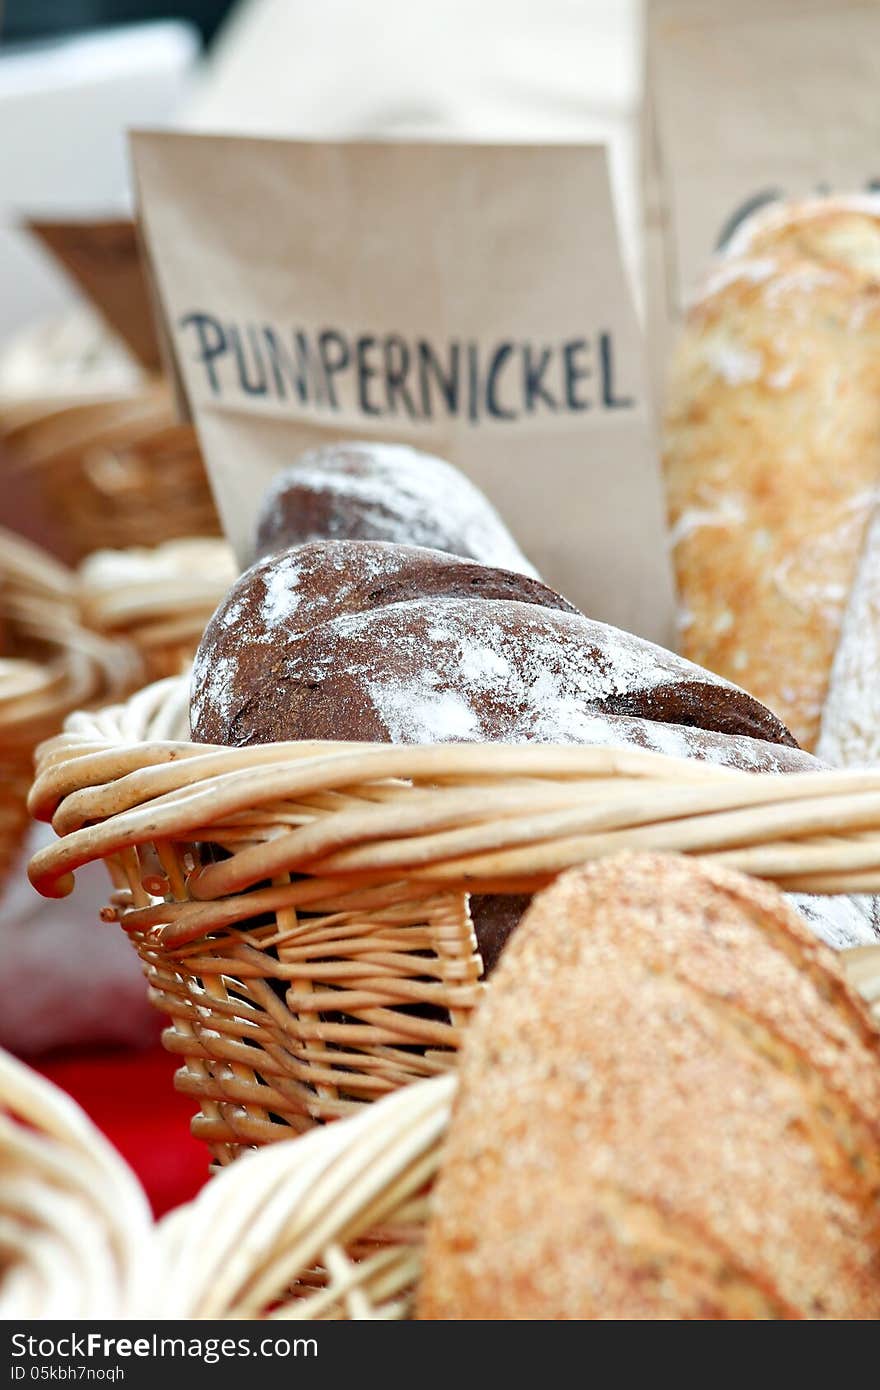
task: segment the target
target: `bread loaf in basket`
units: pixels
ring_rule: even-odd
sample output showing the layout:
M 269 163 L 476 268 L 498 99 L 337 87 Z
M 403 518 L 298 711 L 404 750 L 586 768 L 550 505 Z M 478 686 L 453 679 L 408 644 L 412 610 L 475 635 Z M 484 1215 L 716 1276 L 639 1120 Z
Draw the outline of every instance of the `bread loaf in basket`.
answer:
M 153 1227 L 125 1166 L 55 1089 L 0 1054 L 0 1152 L 7 1177 L 3 1197 L 6 1231 L 27 1228 L 27 1240 L 9 1244 L 0 1282 L 0 1315 L 49 1317 L 66 1298 L 65 1314 L 87 1317 L 338 1319 L 460 1318 L 873 1316 L 880 1293 L 876 1207 L 880 1038 L 851 987 L 880 1000 L 880 946 L 834 955 L 812 939 L 779 893 L 740 874 L 672 855 L 629 854 L 572 870 L 536 899 L 464 1043 L 460 1085 L 452 1073 L 407 1085 L 337 1123 L 251 1153 L 210 1179 L 200 1196 Z M 35 1127 L 23 1133 L 14 1115 Z
M 68 893 L 78 864 L 103 859 L 114 885 L 107 917 L 120 923 L 142 958 L 157 1004 L 171 1019 L 165 1042 L 183 1061 L 177 1082 L 201 1107 L 193 1125 L 218 1160 L 348 1113 L 404 1084 L 448 1070 L 482 990 L 482 967 L 468 905 L 469 894 L 530 894 L 573 865 L 633 847 L 703 854 L 807 894 L 875 893 L 880 887 L 880 772 L 760 774 L 631 747 L 471 745 L 402 746 L 301 742 L 222 749 L 186 739 L 187 685 L 179 678 L 146 688 L 125 705 L 69 719 L 66 733 L 44 744 L 30 806 L 39 819 L 52 819 L 59 838 L 31 861 L 31 881 L 47 895 Z M 863 934 L 846 940 L 876 940 L 861 918 Z

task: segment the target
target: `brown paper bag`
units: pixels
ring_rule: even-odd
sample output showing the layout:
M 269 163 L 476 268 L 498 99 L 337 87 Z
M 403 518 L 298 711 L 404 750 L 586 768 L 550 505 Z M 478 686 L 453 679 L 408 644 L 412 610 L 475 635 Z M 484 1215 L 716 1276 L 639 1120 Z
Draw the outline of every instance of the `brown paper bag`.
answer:
M 29 218 L 24 225 L 49 251 L 108 324 L 128 346 L 139 363 L 149 371 L 158 371 L 161 359 L 146 277 L 140 254 L 136 229 L 131 219 L 120 218 L 95 220 L 46 220 Z
M 541 574 L 592 615 L 664 642 L 672 635 L 672 599 L 660 483 L 646 398 L 642 346 L 616 243 L 605 156 L 602 148 L 290 141 L 139 132 L 132 139 L 143 232 L 179 373 L 194 417 L 224 524 L 240 558 L 249 556 L 258 501 L 270 478 L 309 447 L 345 438 L 400 441 L 437 454 L 458 465 L 488 494 Z
M 740 0 L 731 5 L 704 0 L 649 0 L 646 47 L 646 107 L 654 138 L 644 154 L 646 238 L 656 243 L 658 225 L 667 239 L 662 254 L 649 256 L 648 333 L 653 365 L 665 355 L 670 321 L 675 322 L 713 253 L 754 205 L 775 198 L 866 187 L 880 179 L 880 4 L 875 0 Z

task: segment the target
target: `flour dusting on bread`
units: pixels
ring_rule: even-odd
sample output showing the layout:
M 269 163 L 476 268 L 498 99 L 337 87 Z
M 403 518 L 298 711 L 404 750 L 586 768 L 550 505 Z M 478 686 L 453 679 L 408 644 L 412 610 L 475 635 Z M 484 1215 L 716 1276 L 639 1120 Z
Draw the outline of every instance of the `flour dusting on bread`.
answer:
M 680 646 L 687 657 L 741 684 L 775 711 L 805 747 L 815 747 L 843 616 L 880 481 L 880 196 L 820 199 L 763 208 L 742 225 L 691 307 L 672 365 L 666 422 L 664 460 L 673 553 L 681 605 Z
M 257 527 L 257 555 L 277 552 L 292 544 L 327 539 L 381 540 L 436 549 L 535 576 L 535 572 L 514 541 L 494 507 L 464 474 L 442 459 L 400 444 L 358 442 L 333 445 L 311 451 L 274 479 L 262 502 Z
M 880 508 L 876 508 L 869 527 L 856 577 L 848 601 L 831 675 L 828 694 L 824 707 L 818 749 L 819 756 L 832 764 L 842 766 L 877 765 L 880 761 Z

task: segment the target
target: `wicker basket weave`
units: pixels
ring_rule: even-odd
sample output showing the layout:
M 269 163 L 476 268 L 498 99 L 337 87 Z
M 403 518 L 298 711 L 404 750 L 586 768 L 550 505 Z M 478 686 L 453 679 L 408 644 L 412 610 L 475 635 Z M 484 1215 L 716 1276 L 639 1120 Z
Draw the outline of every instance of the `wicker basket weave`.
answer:
M 396 1320 L 408 1316 L 421 1268 L 421 1253 L 431 1185 L 438 1169 L 455 1086 L 454 1076 L 443 1076 L 409 1086 L 337 1124 L 316 1129 L 300 1138 L 253 1152 L 211 1180 L 196 1201 L 169 1216 L 159 1229 L 169 1270 L 162 1297 L 162 1309 L 186 1308 L 185 1316 L 318 1320 Z
M 260 1317 L 276 1303 L 272 1318 L 396 1319 L 409 1317 L 422 1269 L 422 1251 L 433 1183 L 439 1170 L 456 1087 L 454 1074 L 415 1083 L 339 1123 L 246 1157 L 211 1182 L 196 1202 L 172 1216 L 166 1228 L 172 1255 L 168 1294 L 172 1306 L 187 1298 L 192 1317 Z M 880 945 L 843 952 L 840 959 L 852 984 L 864 994 L 880 1026 Z
M 169 541 L 151 549 L 137 548 L 121 551 L 101 550 L 88 557 L 79 568 L 79 597 L 84 622 L 99 633 L 128 642 L 138 650 L 144 663 L 145 683 L 179 673 L 191 662 L 211 615 L 239 573 L 229 544 L 218 538 L 191 538 Z
M 63 519 L 65 535 L 79 560 L 112 542 L 115 547 L 152 546 L 172 538 L 219 535 L 220 527 L 193 427 L 178 421 L 169 387 L 155 382 L 136 395 L 75 402 L 40 402 L 4 411 L 3 444 L 15 468 L 27 470 L 36 482 L 50 516 Z
M 142 1197 L 124 1165 L 66 1096 L 0 1052 L 0 1158 L 5 1180 L 0 1189 L 0 1227 L 6 1235 L 0 1290 L 0 1319 L 36 1317 L 317 1320 L 399 1319 L 409 1317 L 420 1274 L 432 1184 L 440 1168 L 456 1083 L 453 1075 L 432 1078 L 401 1089 L 340 1122 L 247 1155 L 211 1180 L 198 1198 L 151 1227 Z M 852 982 L 872 1003 L 880 1025 L 880 946 L 845 952 L 841 958 Z M 27 1121 L 32 1130 L 22 1131 L 9 1114 Z
M 407 1088 L 346 1122 L 252 1154 L 211 1180 L 197 1199 L 154 1224 L 144 1195 L 130 1170 L 69 1096 L 0 1050 L 0 1320 L 35 1319 L 399 1319 L 407 1315 L 418 1276 L 430 1185 L 437 1169 L 454 1086 L 453 1077 Z
M 124 1163 L 69 1096 L 0 1050 L 0 1292 L 0 1316 L 3 1320 L 109 1318 L 131 1316 L 134 1309 L 147 1307 L 158 1278 L 160 1252 L 146 1198 Z
M 106 917 L 120 921 L 142 958 L 156 1005 L 172 1018 L 165 1044 L 183 1060 L 177 1084 L 201 1105 L 192 1127 L 222 1164 L 240 1152 L 343 1115 L 409 1082 L 447 1070 L 481 991 L 481 968 L 468 908 L 468 892 L 533 892 L 573 864 L 631 847 L 700 853 L 800 892 L 880 891 L 880 770 L 777 777 L 738 772 L 629 749 L 449 745 L 430 747 L 306 743 L 219 750 L 186 741 L 187 683 L 179 678 L 147 688 L 126 705 L 68 721 L 67 731 L 42 747 L 30 806 L 37 818 L 51 819 L 60 839 L 32 859 L 31 880 L 45 895 L 65 895 L 80 864 L 103 858 L 115 888 Z
M 83 629 L 78 618 L 74 576 L 46 553 L 10 533 L 0 530 L 0 883 L 7 872 L 22 839 L 28 823 L 26 799 L 33 773 L 33 752 L 38 743 L 59 729 L 69 711 L 128 689 L 141 668 L 133 650 Z

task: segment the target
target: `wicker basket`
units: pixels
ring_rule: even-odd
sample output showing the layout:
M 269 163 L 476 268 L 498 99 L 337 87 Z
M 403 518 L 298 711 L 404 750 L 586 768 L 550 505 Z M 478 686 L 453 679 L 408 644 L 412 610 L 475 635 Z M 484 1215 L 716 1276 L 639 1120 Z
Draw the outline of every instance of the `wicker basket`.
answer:
M 3 441 L 14 468 L 27 470 L 36 483 L 50 516 L 63 519 L 65 534 L 79 560 L 111 541 L 115 547 L 152 546 L 172 538 L 220 535 L 219 523 L 193 428 L 177 420 L 170 388 L 162 383 L 152 383 L 135 395 L 114 396 L 98 400 L 38 402 L 4 410 Z
M 148 682 L 179 673 L 190 663 L 208 621 L 238 573 L 232 550 L 224 540 L 208 538 L 169 541 L 152 549 L 137 548 L 123 551 L 100 550 L 84 561 L 79 570 L 79 596 L 84 623 L 99 632 L 129 642 L 141 653 Z
M 74 576 L 46 553 L 10 533 L 0 530 L 0 663 L 0 884 L 9 868 L 28 825 L 26 798 L 33 774 L 32 759 L 36 744 L 59 729 L 69 711 L 129 688 L 141 668 L 134 651 L 83 629 L 78 619 Z
M 408 1318 L 421 1273 L 422 1250 L 433 1182 L 440 1166 L 456 1086 L 452 1074 L 408 1085 L 338 1123 L 249 1154 L 211 1180 L 197 1199 L 152 1226 L 141 1192 L 123 1163 L 69 1098 L 0 1051 L 0 1161 L 4 1174 L 0 1200 L 5 1256 L 0 1291 L 0 1318 L 128 1318 L 315 1320 L 384 1320 Z M 871 1001 L 880 1024 L 880 946 L 845 952 L 842 959 L 853 984 Z
M 214 1178 L 195 1201 L 174 1211 L 156 1227 L 136 1178 L 72 1099 L 0 1050 L 0 1233 L 0 1319 L 18 1321 L 33 1319 L 397 1319 L 407 1315 L 418 1276 L 430 1184 L 436 1171 L 455 1081 L 448 1077 L 404 1089 L 346 1122 L 252 1154 Z
M 159 1228 L 168 1269 L 158 1315 L 209 1318 L 328 1320 L 402 1319 L 408 1316 L 421 1268 L 421 1252 L 431 1186 L 438 1168 L 455 1085 L 454 1076 L 442 1076 L 409 1086 L 337 1124 L 248 1155 L 210 1181 L 197 1200 L 167 1217 Z
M 5 1233 L 5 1270 L 0 1286 L 0 1319 L 32 1317 L 319 1320 L 389 1320 L 409 1317 L 418 1284 L 432 1184 L 439 1170 L 455 1089 L 455 1076 L 437 1077 L 408 1086 L 336 1124 L 247 1155 L 212 1179 L 197 1198 L 152 1227 L 141 1195 L 126 1167 L 68 1097 L 0 1052 L 0 1152 L 5 1181 L 0 1190 L 0 1221 Z M 844 953 L 850 979 L 876 1002 L 880 997 L 880 946 Z M 11 1116 L 32 1126 L 24 1132 Z
M 0 1051 L 0 1228 L 3 1244 L 0 1259 L 0 1316 L 3 1320 L 109 1318 L 131 1315 L 135 1308 L 147 1307 L 158 1280 L 161 1253 L 145 1196 L 123 1162 L 71 1098 L 21 1063 Z
M 39 819 L 52 819 L 60 840 L 34 856 L 30 872 L 36 888 L 50 896 L 70 892 L 76 867 L 103 858 L 115 888 L 106 917 L 120 921 L 141 956 L 157 1006 L 172 1018 L 165 1045 L 183 1059 L 177 1085 L 201 1105 L 192 1127 L 222 1164 L 238 1153 L 349 1113 L 361 1103 L 450 1068 L 467 1018 L 481 996 L 481 967 L 469 914 L 467 892 L 525 892 L 539 889 L 570 865 L 632 847 L 704 854 L 801 892 L 880 891 L 880 770 L 818 773 L 785 778 L 726 770 L 631 749 L 453 745 L 417 747 L 301 743 L 238 749 L 209 748 L 186 741 L 186 681 L 177 678 L 145 689 L 125 706 L 69 719 L 66 733 L 43 746 L 30 806 Z

